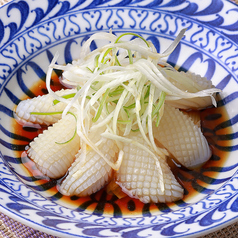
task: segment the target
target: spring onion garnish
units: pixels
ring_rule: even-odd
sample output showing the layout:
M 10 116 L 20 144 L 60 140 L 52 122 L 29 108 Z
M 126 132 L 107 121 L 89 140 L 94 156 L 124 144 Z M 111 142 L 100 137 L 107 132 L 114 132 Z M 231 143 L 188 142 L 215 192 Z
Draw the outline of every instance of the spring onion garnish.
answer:
M 130 32 L 122 34 L 115 40 L 115 43 L 118 43 L 120 39 L 124 36 L 128 35 L 132 35 L 137 37 L 141 39 L 143 41 L 144 41 L 147 46 L 150 47 L 149 43 L 142 37 L 138 34 Z
M 109 93 L 109 90 L 111 89 L 108 88 L 103 96 L 101 101 L 96 115 L 92 120 L 94 122 L 96 122 L 99 118 L 102 112 L 106 99 Z
M 31 115 L 52 115 L 61 114 L 64 112 L 62 111 L 57 111 L 55 112 L 30 112 Z M 73 140 L 77 134 L 77 127 L 76 127 L 73 135 L 70 139 L 64 142 L 54 142 L 57 144 L 66 144 Z M 70 114 L 73 116 L 74 116 L 74 117 L 77 123 L 77 118 L 74 113 L 70 112 L 67 113 Z
M 69 98 L 73 98 L 75 95 L 75 93 L 70 93 L 72 94 L 63 95 L 62 98 L 69 99 Z M 60 102 L 61 101 L 59 101 L 55 99 L 53 102 L 54 106 L 55 105 Z
M 127 33 L 123 34 L 118 37 L 111 33 L 100 32 L 93 35 L 88 39 L 82 47 L 79 59 L 65 66 L 60 66 L 56 64 L 58 55 L 55 56 L 47 72 L 46 83 L 49 94 L 55 98 L 54 103 L 63 102 L 67 104 L 62 116 L 68 113 L 72 109 L 76 111 L 75 116 L 77 119 L 77 133 L 81 139 L 82 143 L 81 148 L 87 148 L 88 145 L 94 150 L 114 169 L 118 169 L 123 158 L 123 153 L 120 151 L 120 160 L 114 163 L 109 161 L 106 157 L 98 148 L 97 144 L 93 143 L 89 135 L 99 129 L 103 131 L 101 135 L 114 140 L 118 143 L 119 149 L 121 141 L 131 143 L 127 137 L 131 132 L 140 131 L 146 143 L 142 144 L 133 141 L 133 143 L 151 153 L 156 160 L 156 164 L 161 172 L 161 187 L 163 187 L 163 177 L 159 162 L 156 158 L 158 154 L 164 158 L 168 153 L 164 150 L 158 150 L 154 140 L 153 131 L 153 125 L 159 126 L 159 122 L 163 116 L 163 110 L 167 103 L 184 108 L 203 108 L 215 103 L 214 94 L 221 91 L 211 85 L 208 87 L 197 81 L 197 79 L 178 72 L 166 63 L 162 63 L 162 58 L 168 56 L 175 48 L 183 37 L 186 29 L 183 29 L 168 48 L 161 54 L 156 52 L 154 45 L 139 35 L 134 33 Z M 51 90 L 50 85 L 51 75 L 53 68 L 64 70 L 63 77 L 63 83 L 77 89 L 76 93 L 63 96 L 58 96 Z M 98 39 L 109 42 L 93 51 L 90 51 L 90 46 L 93 41 Z M 123 41 L 123 36 L 131 36 L 132 41 Z
M 61 114 L 64 112 L 62 111 L 58 111 L 56 112 L 30 112 L 31 115 L 52 115 Z

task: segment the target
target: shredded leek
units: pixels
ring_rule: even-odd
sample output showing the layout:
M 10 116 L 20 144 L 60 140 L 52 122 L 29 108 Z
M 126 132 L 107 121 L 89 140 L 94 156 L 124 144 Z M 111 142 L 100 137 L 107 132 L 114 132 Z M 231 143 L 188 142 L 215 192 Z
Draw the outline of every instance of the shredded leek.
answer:
M 61 114 L 64 112 L 62 111 L 57 111 L 55 112 L 30 112 L 31 115 L 54 115 Z M 70 139 L 64 142 L 54 142 L 57 144 L 66 144 L 73 140 L 77 134 L 77 127 L 76 127 L 73 135 Z M 73 116 L 74 116 L 74 117 L 77 123 L 77 118 L 74 113 L 70 112 L 67 113 L 70 114 Z
M 62 98 L 69 99 L 69 98 L 73 98 L 75 95 L 75 93 L 70 93 L 72 94 L 63 95 Z M 59 100 L 55 99 L 53 102 L 54 106 L 55 105 L 60 102 Z
M 77 134 L 77 127 L 76 125 L 75 130 L 73 136 L 68 140 L 64 142 L 54 142 L 57 144 L 66 144 L 70 142 L 74 139 Z M 72 114 L 70 115 L 74 116 L 76 123 L 77 125 L 77 118 L 74 113 L 70 112 L 67 113 Z
M 54 104 L 64 101 L 67 105 L 61 116 L 68 113 L 71 108 L 76 109 L 75 117 L 77 121 L 76 133 L 81 137 L 82 148 L 86 148 L 86 144 L 93 149 L 114 169 L 119 169 L 123 156 L 123 152 L 120 152 L 120 159 L 114 163 L 109 161 L 99 150 L 97 144 L 93 143 L 89 134 L 105 127 L 102 136 L 121 142 L 132 142 L 126 136 L 132 132 L 140 132 L 146 144 L 145 145 L 132 141 L 138 146 L 144 149 L 153 155 L 161 175 L 161 186 L 163 189 L 163 176 L 157 156 L 167 156 L 167 151 L 158 149 L 154 141 L 153 132 L 153 123 L 158 127 L 160 121 L 163 116 L 163 109 L 168 103 L 181 106 L 181 108 L 197 105 L 198 109 L 212 104 L 216 105 L 214 94 L 221 91 L 214 87 L 205 88 L 196 82 L 193 87 L 192 77 L 186 75 L 180 74 L 166 63 L 160 63 L 166 67 L 162 67 L 159 64 L 163 57 L 167 57 L 175 48 L 183 37 L 186 29 L 183 29 L 169 47 L 162 54 L 157 52 L 154 45 L 139 35 L 134 33 L 126 33 L 122 34 L 118 37 L 111 33 L 96 33 L 89 38 L 82 47 L 79 59 L 74 61 L 66 66 L 60 66 L 55 64 L 58 54 L 54 58 L 48 69 L 46 80 L 46 85 L 50 95 L 54 97 Z M 50 85 L 51 75 L 54 68 L 60 69 L 64 70 L 63 81 L 65 84 L 74 85 L 77 89 L 76 93 L 63 96 L 58 96 L 51 90 Z M 102 39 L 110 42 L 93 51 L 89 51 L 92 40 Z M 135 36 L 135 39 L 128 41 L 122 41 L 122 37 L 127 35 Z M 185 104 L 183 100 L 187 100 Z
M 58 111 L 56 112 L 30 112 L 31 115 L 52 115 L 61 114 L 64 112 L 62 111 Z
M 94 122 L 96 122 L 99 118 L 102 112 L 104 104 L 109 93 L 109 88 L 108 88 L 103 96 L 101 101 L 96 115 L 92 120 Z
M 166 95 L 167 94 L 162 91 L 160 95 L 159 101 L 158 101 L 157 105 L 156 105 L 154 110 L 152 112 L 152 116 L 153 118 L 156 114 L 157 115 L 156 124 L 157 128 L 158 126 L 162 116 L 161 110 L 163 109 L 165 99 Z
M 144 41 L 148 47 L 150 47 L 149 43 L 142 37 L 139 35 L 135 33 L 129 32 L 127 33 L 121 34 L 115 41 L 115 43 L 119 42 L 119 41 L 123 36 L 128 35 L 132 35 L 137 37 Z

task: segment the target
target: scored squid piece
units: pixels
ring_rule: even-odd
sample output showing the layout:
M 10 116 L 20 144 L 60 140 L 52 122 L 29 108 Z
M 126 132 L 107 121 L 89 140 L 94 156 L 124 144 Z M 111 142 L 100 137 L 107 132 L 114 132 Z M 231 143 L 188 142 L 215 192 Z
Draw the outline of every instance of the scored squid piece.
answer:
M 113 170 L 110 165 L 106 162 L 104 158 L 102 157 L 89 146 L 86 151 L 86 155 L 81 149 L 76 156 L 76 160 L 69 169 L 69 172 L 67 176 L 63 181 L 59 189 L 62 194 L 67 195 L 74 195 L 85 196 L 90 195 L 95 192 L 101 189 L 104 185 L 108 183 L 112 176 Z M 101 140 L 98 148 L 111 163 L 116 162 L 118 150 L 116 142 L 110 139 L 103 138 L 98 134 Z
M 38 96 L 34 98 L 21 101 L 18 105 L 16 109 L 16 114 L 18 118 L 18 119 L 29 122 L 36 123 L 44 125 L 51 125 L 58 121 L 61 117 L 61 114 L 54 113 L 56 112 L 60 112 L 64 110 L 67 105 L 66 103 L 62 102 L 60 102 L 54 103 L 55 98 L 49 94 L 47 94 L 42 96 Z M 58 96 L 62 96 L 74 94 L 77 91 L 74 89 L 62 89 L 62 90 L 55 92 Z M 33 112 L 38 113 L 44 113 L 45 115 L 30 114 Z
M 205 137 L 202 133 L 200 127 L 193 122 L 189 115 L 185 114 L 178 109 L 166 104 L 162 118 L 158 127 L 154 126 L 153 129 L 154 134 L 154 138 L 161 144 L 183 165 L 188 168 L 194 168 L 203 164 L 211 157 L 212 153 L 207 141 Z
M 143 148 L 139 147 L 133 143 L 123 143 L 122 150 L 124 151 L 124 155 L 122 163 L 119 170 L 115 174 L 115 178 L 116 182 L 122 189 L 122 191 L 131 197 L 137 198 L 144 203 L 148 203 L 152 202 L 156 203 L 161 202 L 171 202 L 176 201 L 182 198 L 184 191 L 181 185 L 177 181 L 170 169 L 166 161 L 166 157 L 161 157 L 157 155 L 152 155 Z M 145 143 L 140 133 L 135 133 L 133 132 L 127 137 L 138 142 L 142 144 L 146 144 Z M 163 184 L 161 187 L 161 180 Z M 157 167 L 160 166 L 161 170 Z
M 205 90 L 211 90 L 215 92 L 210 94 L 212 95 L 211 96 L 207 95 L 207 96 L 203 95 L 202 97 L 184 98 L 183 98 L 176 100 L 170 100 L 168 96 L 167 101 L 167 103 L 171 105 L 172 106 L 182 109 L 202 109 L 210 106 L 214 103 L 216 96 L 215 91 L 220 93 L 220 90 L 215 88 L 211 81 L 206 78 L 194 73 L 180 71 L 180 72 L 169 66 L 167 69 L 167 67 L 162 70 L 166 76 L 166 77 L 173 85 L 182 90 L 185 92 L 193 93 L 197 93 L 202 91 Z M 214 100 L 212 100 L 212 97 L 214 97 Z
M 55 179 L 64 176 L 68 169 L 71 165 L 74 160 L 77 153 L 80 147 L 80 139 L 76 131 L 76 118 L 71 114 L 67 114 L 67 115 L 51 126 L 49 126 L 47 130 L 45 130 L 29 144 L 30 147 L 27 152 L 29 157 L 34 161 L 41 172 L 47 176 Z

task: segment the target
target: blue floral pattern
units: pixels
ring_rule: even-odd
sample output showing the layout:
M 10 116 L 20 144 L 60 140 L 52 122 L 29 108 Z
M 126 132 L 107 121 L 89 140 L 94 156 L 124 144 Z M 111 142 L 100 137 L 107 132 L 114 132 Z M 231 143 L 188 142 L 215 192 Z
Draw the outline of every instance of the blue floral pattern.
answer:
M 1 197 L 0 209 L 15 218 L 31 226 L 33 224 L 39 229 L 54 235 L 72 237 L 185 237 L 213 229 L 238 218 L 238 180 L 236 156 L 238 147 L 237 138 L 237 111 L 238 93 L 237 86 L 238 64 L 238 24 L 237 15 L 238 7 L 229 1 L 221 0 L 198 1 L 194 0 L 153 0 L 149 1 L 125 0 L 84 0 L 59 1 L 55 0 L 14 0 L 0 9 L 0 147 L 1 154 L 0 165 L 0 185 Z M 187 28 L 186 35 L 173 53 L 166 60 L 179 70 L 188 70 L 205 76 L 217 86 L 223 90 L 222 99 L 219 103 L 225 106 L 228 112 L 230 120 L 225 122 L 220 126 L 233 128 L 233 132 L 220 140 L 232 141 L 229 147 L 222 147 L 218 142 L 216 146 L 229 153 L 229 157 L 219 174 L 215 183 L 209 185 L 210 193 L 204 194 L 191 200 L 189 204 L 178 204 L 167 212 L 138 217 L 113 217 L 93 214 L 68 208 L 64 206 L 46 198 L 40 191 L 34 191 L 22 181 L 25 175 L 24 169 L 19 168 L 20 158 L 16 158 L 15 151 L 24 150 L 24 146 L 16 145 L 11 138 L 16 138 L 11 122 L 14 117 L 14 108 L 22 98 L 36 96 L 30 89 L 40 78 L 44 78 L 48 65 L 57 50 L 60 54 L 59 63 L 68 63 L 78 56 L 81 46 L 88 38 L 92 34 L 98 31 L 108 31 L 112 29 L 115 34 L 130 31 L 138 33 L 147 39 L 152 41 L 159 52 L 165 50 L 182 28 Z M 96 42 L 92 49 L 98 46 Z

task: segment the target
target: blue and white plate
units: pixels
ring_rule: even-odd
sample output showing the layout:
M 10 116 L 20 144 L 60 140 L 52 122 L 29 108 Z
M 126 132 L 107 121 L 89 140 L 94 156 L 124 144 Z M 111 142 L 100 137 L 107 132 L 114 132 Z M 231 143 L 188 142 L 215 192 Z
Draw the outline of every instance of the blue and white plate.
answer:
M 224 227 L 236 221 L 238 216 L 238 122 L 238 83 L 238 7 L 231 2 L 223 0 L 209 0 L 205 1 L 193 0 L 182 1 L 170 0 L 79 0 L 15 0 L 0 8 L 0 149 L 1 153 L 0 164 L 0 211 L 29 226 L 52 235 L 65 237 L 179 237 L 200 236 Z M 119 200 L 112 196 L 105 195 L 103 190 L 87 198 L 65 197 L 59 194 L 56 188 L 57 181 L 44 181 L 36 176 L 30 162 L 24 160 L 24 150 L 30 139 L 39 132 L 39 128 L 18 125 L 14 118 L 14 109 L 20 100 L 34 96 L 39 93 L 45 93 L 44 79 L 46 70 L 54 54 L 58 51 L 60 55 L 58 63 L 62 64 L 67 63 L 78 57 L 81 45 L 95 32 L 112 30 L 117 35 L 128 31 L 138 33 L 154 43 L 159 52 L 163 52 L 183 28 L 187 28 L 186 35 L 176 49 L 166 60 L 179 70 L 189 71 L 204 75 L 223 91 L 216 110 L 212 110 L 204 116 L 204 131 L 213 149 L 213 155 L 210 161 L 198 171 L 188 171 L 184 169 L 177 171 L 177 175 L 185 186 L 186 193 L 184 199 L 175 203 L 165 204 L 142 204 L 128 198 Z M 95 48 L 100 43 L 96 42 L 91 47 Z M 55 78 L 61 73 L 56 71 Z

